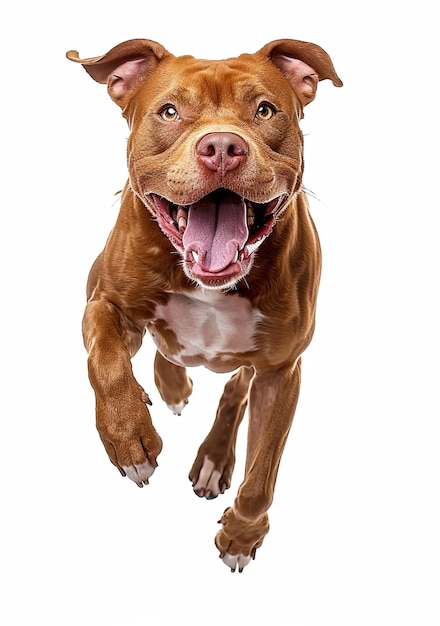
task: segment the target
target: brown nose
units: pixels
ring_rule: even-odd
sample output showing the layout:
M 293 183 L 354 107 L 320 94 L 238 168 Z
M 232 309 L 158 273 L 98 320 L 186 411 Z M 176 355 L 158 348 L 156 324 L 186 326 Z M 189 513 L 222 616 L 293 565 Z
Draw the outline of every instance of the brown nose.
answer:
M 235 133 L 221 132 L 214 132 L 206 135 L 199 141 L 196 150 L 199 161 L 210 170 L 219 171 L 222 175 L 227 172 L 236 168 L 245 160 L 248 153 L 248 147 L 244 139 Z

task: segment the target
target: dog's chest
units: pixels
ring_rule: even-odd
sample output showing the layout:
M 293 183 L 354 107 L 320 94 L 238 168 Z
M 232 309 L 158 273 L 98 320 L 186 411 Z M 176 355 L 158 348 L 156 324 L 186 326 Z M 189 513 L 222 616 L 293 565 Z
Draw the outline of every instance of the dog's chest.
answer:
M 243 355 L 256 349 L 255 337 L 258 323 L 264 316 L 257 310 L 253 309 L 249 301 L 239 295 L 198 290 L 190 294 L 172 294 L 165 305 L 157 305 L 155 313 L 156 319 L 146 326 L 160 351 L 169 359 L 182 366 L 193 365 L 208 365 L 215 361 L 223 361 L 225 365 L 234 360 L 234 355 Z

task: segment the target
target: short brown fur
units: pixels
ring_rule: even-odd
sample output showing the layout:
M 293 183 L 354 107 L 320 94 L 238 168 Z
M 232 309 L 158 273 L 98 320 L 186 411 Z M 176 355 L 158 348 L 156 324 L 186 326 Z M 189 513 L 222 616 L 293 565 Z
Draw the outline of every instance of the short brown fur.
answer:
M 163 445 L 150 417 L 148 396 L 133 376 L 130 358 L 137 352 L 147 329 L 156 343 L 155 382 L 164 401 L 177 414 L 185 407 L 193 387 L 185 367 L 202 365 L 216 372 L 236 371 L 224 389 L 213 426 L 198 451 L 189 476 L 197 495 L 210 499 L 224 492 L 231 484 L 238 427 L 248 406 L 249 422 L 245 476 L 232 506 L 225 510 L 215 541 L 224 562 L 233 570 L 242 570 L 254 556 L 269 529 L 268 516 L 280 461 L 296 407 L 300 383 L 300 357 L 312 338 L 321 265 L 320 245 L 302 188 L 303 142 L 299 124 L 305 106 L 314 98 L 319 80 L 330 79 L 337 87 L 342 85 L 327 54 L 317 45 L 288 39 L 271 42 L 255 53 L 221 61 L 197 60 L 190 56 L 176 57 L 156 42 L 140 39 L 123 42 L 103 56 L 81 60 L 74 50 L 66 56 L 84 67 L 96 81 L 107 84 L 110 97 L 120 106 L 131 130 L 128 145 L 129 180 L 123 192 L 120 213 L 104 249 L 92 267 L 88 282 L 83 328 L 91 384 L 95 390 L 97 428 L 110 459 L 120 471 L 141 486 L 149 482 Z M 220 235 L 209 228 L 207 216 L 212 210 L 221 224 Z M 216 243 L 216 237 L 225 237 L 226 245 Z

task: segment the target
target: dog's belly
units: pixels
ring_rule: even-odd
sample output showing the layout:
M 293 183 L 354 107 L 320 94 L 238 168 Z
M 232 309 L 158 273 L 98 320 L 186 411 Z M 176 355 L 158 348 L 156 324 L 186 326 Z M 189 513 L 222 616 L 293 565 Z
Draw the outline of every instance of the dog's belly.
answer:
M 172 294 L 165 305 L 158 305 L 155 310 L 156 320 L 147 324 L 147 328 L 161 353 L 169 360 L 180 366 L 193 366 L 202 365 L 217 371 L 232 371 L 248 360 L 245 357 L 256 350 L 255 336 L 258 323 L 263 317 L 261 312 L 252 308 L 250 302 L 237 294 L 228 294 L 198 290 L 190 294 Z

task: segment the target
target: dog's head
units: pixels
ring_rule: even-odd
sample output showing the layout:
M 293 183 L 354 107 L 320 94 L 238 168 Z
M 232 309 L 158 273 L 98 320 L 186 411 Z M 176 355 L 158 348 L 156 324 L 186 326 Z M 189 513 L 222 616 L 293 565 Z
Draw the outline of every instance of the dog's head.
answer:
M 314 99 L 319 80 L 330 79 L 336 87 L 342 85 L 326 52 L 314 44 L 291 40 L 277 40 L 266 45 L 258 52 L 220 61 L 197 60 L 190 56 L 176 57 L 156 42 L 136 38 L 120 44 L 101 57 L 80 59 L 76 50 L 66 53 L 70 60 L 80 63 L 96 81 L 107 84 L 110 96 L 121 108 L 131 130 L 128 145 L 128 167 L 131 188 L 154 217 L 163 232 L 182 256 L 184 270 L 188 278 L 208 289 L 229 289 L 249 272 L 256 252 L 300 189 L 303 169 L 303 142 L 299 124 L 305 106 Z

